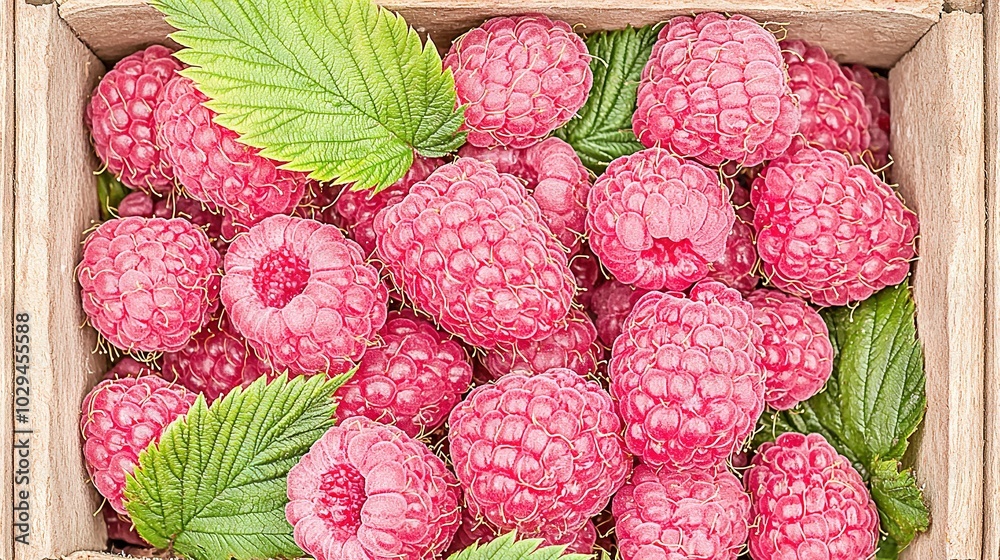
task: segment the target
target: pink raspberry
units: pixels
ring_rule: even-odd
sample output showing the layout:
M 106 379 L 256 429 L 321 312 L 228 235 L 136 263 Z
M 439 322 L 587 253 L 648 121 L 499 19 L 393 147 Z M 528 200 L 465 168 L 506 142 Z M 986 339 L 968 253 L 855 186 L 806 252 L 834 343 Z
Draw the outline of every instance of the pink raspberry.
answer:
M 205 232 L 214 246 L 223 256 L 229 245 L 222 230 L 223 216 L 208 211 L 201 202 L 176 194 L 155 201 L 145 193 L 139 192 L 132 192 L 124 197 L 118 207 L 118 213 L 121 218 L 132 216 L 170 218 L 185 218 Z
M 194 393 L 203 393 L 209 402 L 223 396 L 236 387 L 247 387 L 254 380 L 272 372 L 271 368 L 248 347 L 247 342 L 233 327 L 228 319 L 219 319 L 211 322 L 179 351 L 165 354 L 163 361 L 164 378 L 176 381 Z
M 451 455 L 456 474 L 465 491 L 467 504 L 503 533 L 515 530 L 524 535 L 539 535 L 551 542 L 564 542 L 568 535 L 578 533 L 591 517 L 599 513 L 626 479 L 631 463 L 622 445 L 619 422 L 610 396 L 597 384 L 586 380 L 569 370 L 557 368 L 534 376 L 514 373 L 503 376 L 493 384 L 476 387 L 451 414 L 449 438 Z
M 755 209 L 754 224 L 763 273 L 775 287 L 821 306 L 841 306 L 865 299 L 878 290 L 903 282 L 909 271 L 909 264 L 916 254 L 914 242 L 918 227 L 917 216 L 905 207 L 891 188 L 863 165 L 853 165 L 840 153 L 806 148 L 772 161 L 754 181 L 751 194 Z
M 423 444 L 411 438 L 398 428 L 379 424 L 365 417 L 353 417 L 329 429 L 289 472 L 287 482 L 289 502 L 285 508 L 287 521 L 293 526 L 296 543 L 317 560 L 338 560 L 348 558 L 379 560 L 432 560 L 446 550 L 460 523 L 458 483 L 442 461 Z
M 833 370 L 833 350 L 827 326 L 821 316 L 805 302 L 800 299 L 775 290 L 760 289 L 753 292 L 747 298 L 755 310 L 755 322 L 763 331 L 762 356 L 759 361 L 766 378 L 765 402 L 775 410 L 788 410 L 821 391 Z
M 588 205 L 587 227 L 591 246 L 603 265 L 621 282 L 648 289 L 684 290 L 708 274 L 708 264 L 723 256 L 727 237 L 735 220 L 735 212 L 729 201 L 729 192 L 720 182 L 718 175 L 698 163 L 685 161 L 660 148 L 650 148 L 613 161 L 591 190 Z
M 751 497 L 749 548 L 753 559 L 794 560 L 817 558 L 833 560 L 853 560 L 871 558 L 874 554 L 878 537 L 879 520 L 877 510 L 861 477 L 848 460 L 842 456 L 819 434 L 804 435 L 790 432 L 778 436 L 774 443 L 766 443 L 760 446 L 743 480 Z
M 84 453 L 86 465 L 94 485 L 116 512 L 127 515 L 123 502 L 126 474 L 131 473 L 138 461 L 138 454 L 152 443 L 157 441 L 165 427 L 175 419 L 185 414 L 194 402 L 196 395 L 155 375 L 136 378 L 129 377 L 102 381 L 91 390 L 83 401 L 80 427 L 84 442 Z
M 365 262 L 365 256 L 359 244 L 345 238 L 337 227 L 305 219 L 279 215 L 266 218 L 234 241 L 226 255 L 221 299 L 237 332 L 243 335 L 264 361 L 278 371 L 286 369 L 293 375 L 320 373 L 337 374 L 348 371 L 363 355 L 386 319 L 388 297 L 377 270 Z
M 146 548 L 151 548 L 151 545 L 140 536 L 129 518 L 118 513 L 106 502 L 101 509 L 102 515 L 104 519 L 108 537 L 109 540 L 116 541 L 128 545 Z
M 836 151 L 858 158 L 869 148 L 870 138 L 868 130 L 872 118 L 861 90 L 844 73 L 840 65 L 828 55 L 822 47 L 814 46 L 800 40 L 786 40 L 781 43 L 782 53 L 788 66 L 789 84 L 799 100 L 801 115 L 799 130 L 806 144 L 819 149 Z
M 462 523 L 449 549 L 447 557 L 468 547 L 475 543 L 482 545 L 495 539 L 498 535 L 498 530 L 480 515 L 474 512 L 472 507 L 467 507 L 462 513 Z M 543 534 L 528 534 L 518 533 L 518 540 L 531 539 L 542 539 L 542 546 L 566 545 L 566 553 L 592 554 L 597 537 L 597 531 L 594 522 L 589 520 L 581 528 L 576 531 L 560 535 L 556 538 Z
M 438 325 L 473 345 L 487 348 L 521 339 L 543 338 L 555 331 L 568 315 L 576 287 L 564 251 L 542 219 L 537 203 L 527 195 L 523 185 L 512 175 L 498 173 L 492 165 L 470 158 L 462 158 L 438 168 L 426 180 L 416 183 L 402 201 L 379 212 L 374 223 L 379 258 L 385 263 L 395 283 L 413 301 L 416 307 L 430 315 Z
M 468 144 L 459 150 L 459 155 L 493 163 L 500 173 L 509 173 L 525 181 L 529 192 L 540 208 L 543 219 L 562 244 L 573 254 L 580 250 L 580 239 L 583 234 L 587 209 L 587 200 L 591 187 L 589 173 L 572 147 L 560 138 L 551 137 L 524 149 L 502 148 L 489 149 L 476 147 Z
M 573 255 L 569 262 L 570 268 L 574 276 L 578 289 L 576 296 L 576 300 L 585 307 L 590 307 L 594 292 L 599 283 L 603 280 L 599 262 L 588 246 L 584 245 L 577 254 Z
M 758 258 L 753 236 L 753 209 L 749 205 L 749 190 L 738 182 L 732 180 L 733 192 L 731 199 L 737 214 L 737 218 L 727 238 L 725 251 L 723 256 L 709 264 L 708 278 L 718 281 L 740 291 L 744 295 L 748 295 L 760 281 L 754 271 Z
M 799 110 L 788 84 L 781 52 L 773 35 L 750 18 L 739 15 L 728 18 L 717 13 L 704 13 L 694 17 L 674 17 L 662 28 L 649 60 L 644 68 L 638 91 L 637 109 L 632 120 L 634 132 L 646 147 L 659 145 L 680 156 L 695 158 L 709 166 L 718 166 L 729 159 L 747 167 L 754 166 L 785 152 L 799 126 Z
M 613 509 L 619 549 L 624 560 L 682 559 L 687 560 L 735 560 L 742 550 L 747 539 L 750 505 L 750 500 L 738 479 L 726 469 L 674 471 L 666 468 L 657 471 L 645 465 L 635 467 L 631 480 L 613 499 Z
M 551 20 L 540 13 L 513 17 L 495 17 L 455 40 L 443 61 L 444 67 L 453 71 L 459 104 L 466 105 L 464 128 L 468 130 L 468 143 L 480 147 L 507 146 L 514 148 L 526 148 L 569 121 L 585 103 L 593 82 L 589 56 L 585 43 L 565 22 Z
M 84 118 L 91 131 L 95 150 L 110 172 L 120 179 L 127 187 L 149 193 L 165 194 L 174 189 L 174 174 L 170 164 L 164 157 L 156 137 L 157 124 L 154 115 L 158 99 L 166 83 L 173 78 L 182 66 L 172 55 L 171 50 L 157 44 L 123 58 L 103 77 L 93 93 Z
M 690 294 L 651 292 L 639 300 L 626 320 L 622 334 L 614 343 L 609 369 L 612 393 L 618 402 L 618 410 L 626 425 L 625 440 L 629 450 L 651 466 L 666 465 L 676 470 L 713 468 L 721 465 L 746 442 L 764 408 L 764 375 L 758 363 L 762 336 L 761 329 L 753 322 L 754 310 L 737 291 L 713 280 L 696 284 Z
M 871 118 L 868 130 L 870 139 L 868 149 L 862 156 L 865 162 L 874 169 L 878 170 L 886 167 L 889 161 L 890 143 L 890 96 L 888 80 L 883 76 L 876 76 L 866 67 L 858 64 L 850 66 L 842 66 L 841 68 L 847 78 L 859 86 L 864 97 L 865 104 L 869 111 Z
M 408 311 L 391 313 L 379 333 L 380 343 L 366 352 L 352 378 L 336 392 L 341 399 L 337 409 L 337 416 L 341 421 L 352 416 L 364 416 L 383 423 L 394 425 L 413 438 L 429 433 L 442 424 L 472 382 L 472 366 L 466 353 L 459 343 L 450 339 L 430 322 Z
M 77 269 L 83 308 L 94 328 L 113 345 L 126 351 L 167 352 L 179 350 L 206 323 L 218 304 L 220 255 L 210 244 L 206 235 L 186 220 L 153 218 L 129 217 L 105 221 L 84 242 L 82 259 Z
M 601 284 L 595 289 L 591 304 L 591 309 L 595 316 L 595 326 L 600 339 L 606 346 L 611 347 L 616 339 L 621 333 L 623 324 L 637 301 L 649 291 L 626 285 L 614 280 L 610 280 Z
M 501 345 L 487 352 L 483 362 L 494 378 L 516 371 L 529 375 L 541 373 L 554 368 L 563 368 L 568 369 L 582 376 L 588 376 L 596 371 L 598 362 L 603 358 L 603 348 L 597 343 L 597 331 L 590 317 L 581 309 L 573 309 L 564 323 L 548 336 L 540 339 L 519 340 L 510 345 Z
M 141 191 L 135 191 L 126 195 L 120 202 L 117 208 L 118 216 L 122 218 L 129 217 L 153 217 L 154 205 L 153 199 L 147 194 Z
M 413 184 L 426 179 L 438 167 L 443 164 L 444 160 L 425 158 L 417 156 L 405 176 L 395 183 L 377 192 L 370 190 L 355 191 L 346 186 L 340 193 L 333 207 L 338 218 L 335 223 L 347 231 L 351 238 L 358 242 L 368 255 L 373 255 L 376 247 L 376 235 L 372 225 L 378 212 L 401 201 L 409 191 Z
M 158 130 L 158 140 L 163 149 L 166 160 L 171 163 L 178 180 L 190 196 L 209 205 L 211 210 L 221 209 L 231 213 L 235 222 L 250 226 L 268 216 L 289 212 L 298 204 L 308 189 L 310 183 L 305 173 L 289 171 L 279 168 L 280 163 L 260 156 L 258 150 L 240 143 L 236 133 L 219 125 L 214 122 L 215 113 L 203 105 L 208 99 L 188 78 L 178 75 L 166 84 L 155 113 Z
M 155 360 L 148 363 L 140 362 L 129 356 L 122 356 L 104 375 L 103 380 L 114 380 L 129 377 L 134 378 L 152 375 L 163 377 L 160 372 L 160 366 L 159 362 Z
M 341 187 L 327 186 L 321 186 L 317 184 L 312 184 L 305 194 L 297 207 L 293 211 L 292 215 L 303 218 L 315 220 L 325 224 L 339 225 L 342 219 L 335 208 L 335 203 L 342 194 Z M 361 191 L 366 194 L 370 194 L 374 191 Z M 344 190 L 344 194 L 350 191 Z

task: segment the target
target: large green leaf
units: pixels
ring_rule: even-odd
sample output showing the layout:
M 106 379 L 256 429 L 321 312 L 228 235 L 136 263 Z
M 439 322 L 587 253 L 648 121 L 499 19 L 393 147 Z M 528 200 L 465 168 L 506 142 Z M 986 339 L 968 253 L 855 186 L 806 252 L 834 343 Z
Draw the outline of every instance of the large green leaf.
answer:
M 457 109 L 453 75 L 443 70 L 440 57 L 430 40 L 424 46 L 416 32 L 400 17 L 367 0 L 151 0 L 177 30 L 171 37 L 185 47 L 176 57 L 192 66 L 184 71 L 211 100 L 207 105 L 218 113 L 217 122 L 239 133 L 244 143 L 262 149 L 262 155 L 287 163 L 286 168 L 310 172 L 315 179 L 340 183 L 354 182 L 357 188 L 386 187 L 404 175 L 412 163 L 414 151 L 431 158 L 444 155 L 464 143 L 464 134 L 457 132 L 463 121 L 463 109 Z
M 125 484 L 126 507 L 140 535 L 157 548 L 168 549 L 197 560 L 258 559 L 277 557 L 297 558 L 303 554 L 293 540 L 292 528 L 285 519 L 287 473 L 332 424 L 335 410 L 332 393 L 350 377 L 346 374 L 332 379 L 319 375 L 288 380 L 283 376 L 268 384 L 263 377 L 244 390 L 238 388 L 209 406 L 201 395 L 187 414 L 167 426 L 158 442 L 140 453 L 138 466 Z
M 512 532 L 499 536 L 491 541 L 484 544 L 474 544 L 462 550 L 451 555 L 447 560 L 588 560 L 592 556 L 581 554 L 565 554 L 565 546 L 550 546 L 539 548 L 542 542 L 540 539 L 531 539 L 517 540 L 516 533 Z

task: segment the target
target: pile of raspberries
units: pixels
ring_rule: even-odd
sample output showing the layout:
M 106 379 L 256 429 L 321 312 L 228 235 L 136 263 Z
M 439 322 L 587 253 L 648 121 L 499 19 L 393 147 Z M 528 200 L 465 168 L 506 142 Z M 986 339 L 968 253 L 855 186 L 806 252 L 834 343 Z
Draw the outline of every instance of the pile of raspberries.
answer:
M 916 217 L 883 179 L 889 151 L 887 82 L 862 66 L 842 67 L 820 47 L 776 37 L 750 18 L 709 13 L 667 21 L 642 72 L 632 126 L 645 149 L 616 159 L 595 179 L 568 143 L 550 135 L 583 108 L 594 80 L 586 44 L 567 23 L 536 15 L 495 18 L 457 38 L 444 60 L 464 109 L 468 144 L 447 160 L 417 157 L 406 177 L 377 193 L 319 184 L 240 143 L 235 133 L 216 124 L 205 98 L 165 47 L 153 46 L 119 61 L 94 90 L 86 116 L 100 160 L 133 191 L 86 239 L 77 272 L 88 322 L 124 356 L 84 400 L 81 419 L 86 465 L 106 504 L 112 537 L 142 544 L 130 529 L 121 489 L 139 454 L 202 393 L 211 401 L 262 376 L 334 375 L 358 368 L 337 394 L 337 422 L 288 474 L 286 515 L 299 547 L 317 559 L 432 560 L 511 531 L 574 551 L 617 550 L 625 560 L 733 559 L 747 551 L 754 560 L 868 559 L 878 546 L 878 511 L 858 471 L 820 435 L 789 433 L 751 450 L 748 441 L 765 407 L 785 411 L 822 390 L 832 371 L 833 347 L 817 307 L 850 305 L 905 279 L 915 255 Z

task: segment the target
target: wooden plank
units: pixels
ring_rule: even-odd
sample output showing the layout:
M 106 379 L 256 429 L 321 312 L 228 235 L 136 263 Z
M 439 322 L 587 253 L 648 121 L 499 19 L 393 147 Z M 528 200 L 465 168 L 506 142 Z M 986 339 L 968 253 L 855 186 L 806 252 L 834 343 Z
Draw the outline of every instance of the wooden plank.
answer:
M 978 13 L 983 11 L 983 0 L 949 0 L 945 2 L 945 9 L 951 11 L 963 11 L 971 13 Z
M 14 46 L 13 42 L 14 16 L 14 0 L 0 0 L 0 309 L 4 315 L 0 319 L 0 451 L 3 458 L 12 449 L 13 395 L 13 275 L 13 226 L 14 134 Z M 12 559 L 13 535 L 13 501 L 4 498 L 0 507 L 0 559 Z M 0 466 L 0 494 L 13 496 L 13 466 L 15 461 L 12 453 L 11 460 L 4 459 Z
M 82 234 L 99 214 L 93 171 L 97 167 L 83 123 L 84 107 L 103 67 L 58 16 L 56 5 L 34 6 L 16 0 L 16 68 L 30 69 L 17 74 L 15 224 L 18 234 L 14 250 L 15 309 L 30 314 L 31 336 L 31 435 L 30 500 L 31 523 L 30 544 L 15 546 L 14 558 L 29 560 L 61 556 L 84 548 L 103 548 L 106 540 L 98 496 L 90 485 L 83 465 L 78 411 L 85 395 L 106 368 L 105 360 L 93 352 L 96 346 L 95 331 L 81 328 L 84 322 L 74 270 L 80 256 Z
M 628 24 L 641 25 L 662 21 L 671 17 L 705 11 L 747 14 L 759 20 L 787 24 L 788 36 L 808 38 L 823 45 L 841 61 L 863 63 L 871 66 L 888 68 L 913 46 L 938 18 L 942 8 L 942 0 L 677 0 L 670 2 L 659 0 L 639 0 L 613 3 L 606 0 L 490 0 L 380 0 L 381 4 L 399 13 L 418 30 L 430 29 L 435 44 L 446 45 L 458 34 L 492 16 L 528 12 L 541 12 L 587 30 L 618 29 Z M 104 61 L 114 61 L 142 47 L 161 41 L 171 30 L 158 12 L 143 0 L 63 0 L 59 12 L 81 39 Z M 109 21 L 130 23 L 117 26 L 111 34 L 106 26 Z
M 896 162 L 893 174 L 905 199 L 920 215 L 919 262 L 915 266 L 914 283 L 919 335 L 924 347 L 928 409 L 914 455 L 917 476 L 924 489 L 933 520 L 929 533 L 918 538 L 907 552 L 910 559 L 977 559 L 981 554 L 983 455 L 983 356 L 985 217 L 984 207 L 983 96 L 983 21 L 981 15 L 956 12 L 946 15 L 890 73 L 893 154 Z
M 988 0 L 984 6 L 985 26 L 986 109 L 985 113 L 986 133 L 986 172 L 987 230 L 986 357 L 986 462 L 984 492 L 985 502 L 983 560 L 1000 560 L 1000 221 L 1000 131 L 1000 0 Z

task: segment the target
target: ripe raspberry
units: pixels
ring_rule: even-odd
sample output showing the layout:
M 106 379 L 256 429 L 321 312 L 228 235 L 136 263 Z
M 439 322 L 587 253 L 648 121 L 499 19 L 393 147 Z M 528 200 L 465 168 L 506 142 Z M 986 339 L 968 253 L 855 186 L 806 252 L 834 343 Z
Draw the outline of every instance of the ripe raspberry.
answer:
M 443 164 L 444 160 L 424 158 L 417 156 L 405 176 L 395 183 L 377 193 L 371 190 L 355 191 L 345 187 L 337 198 L 334 207 L 338 220 L 334 223 L 347 231 L 351 238 L 360 244 L 368 255 L 373 255 L 376 247 L 376 237 L 373 227 L 374 220 L 379 211 L 402 200 L 410 190 L 413 184 L 424 180 L 438 167 Z
M 93 327 L 114 346 L 127 351 L 166 352 L 179 350 L 206 323 L 218 304 L 220 257 L 204 233 L 185 220 L 153 218 L 129 217 L 105 221 L 84 242 L 83 257 L 77 269 L 83 307 Z
M 105 374 L 103 380 L 111 380 L 125 378 L 129 377 L 134 378 L 150 375 L 155 375 L 161 377 L 159 362 L 154 360 L 150 363 L 140 362 L 129 356 L 122 356 Z
M 772 161 L 754 181 L 751 194 L 755 208 L 754 224 L 763 273 L 775 287 L 821 306 L 840 306 L 865 299 L 882 288 L 900 283 L 909 272 L 909 262 L 915 255 L 914 241 L 918 226 L 917 216 L 902 204 L 892 189 L 863 165 L 852 165 L 840 153 L 807 148 Z
M 766 377 L 765 403 L 778 410 L 787 410 L 821 391 L 833 370 L 833 350 L 827 326 L 821 316 L 805 302 L 800 299 L 775 290 L 755 290 L 747 298 L 755 310 L 755 322 L 763 331 L 762 356 L 759 361 Z
M 431 560 L 446 550 L 460 523 L 458 483 L 443 462 L 424 445 L 392 426 L 382 425 L 363 417 L 353 417 L 328 430 L 289 472 L 287 480 L 289 502 L 286 507 L 286 518 L 293 527 L 296 543 L 317 560 L 339 560 L 345 558 L 364 558 L 374 560 Z
M 778 436 L 774 443 L 765 443 L 759 447 L 744 480 L 751 499 L 749 547 L 753 559 L 794 560 L 809 558 L 823 558 L 831 560 L 855 560 L 873 557 L 876 546 L 879 522 L 877 510 L 861 477 L 848 460 L 842 456 L 819 434 L 804 435 L 790 432 Z
M 613 161 L 591 190 L 588 205 L 587 227 L 591 246 L 603 265 L 621 282 L 648 289 L 682 290 L 709 274 L 707 264 L 723 256 L 727 237 L 735 220 L 735 212 L 729 201 L 729 192 L 720 182 L 718 175 L 698 163 L 685 161 L 660 148 L 650 148 Z
M 838 63 L 829 57 L 822 47 L 814 46 L 800 40 L 786 40 L 781 43 L 782 52 L 788 67 L 789 83 L 794 93 L 798 96 L 801 113 L 801 122 L 798 129 L 807 144 L 815 148 L 840 152 L 858 159 L 870 144 L 869 128 L 871 116 L 861 91 L 844 73 Z
M 493 18 L 455 40 L 443 61 L 444 67 L 451 69 L 454 75 L 459 104 L 466 104 L 464 128 L 468 130 L 468 143 L 480 147 L 507 146 L 514 148 L 526 148 L 569 121 L 584 104 L 591 88 L 593 79 L 588 51 L 582 39 L 564 21 L 554 21 L 539 13 L 520 16 Z
M 644 69 L 638 90 L 637 107 L 632 120 L 634 132 L 646 147 L 659 145 L 683 157 L 692 157 L 709 166 L 718 166 L 729 159 L 749 168 L 785 152 L 799 126 L 799 110 L 789 88 L 780 49 L 773 35 L 750 18 L 739 15 L 728 18 L 716 13 L 704 13 L 694 17 L 674 17 L 660 32 L 651 56 Z
M 153 217 L 154 203 L 151 197 L 146 193 L 139 191 L 135 191 L 126 195 L 119 203 L 117 210 L 118 216 L 122 218 L 129 217 Z
M 511 175 L 498 173 L 493 166 L 470 158 L 460 158 L 435 170 L 426 180 L 416 183 L 402 201 L 378 213 L 374 223 L 379 257 L 386 265 L 394 281 L 419 309 L 431 315 L 439 326 L 476 346 L 489 348 L 502 343 L 549 336 L 568 315 L 575 289 L 566 254 L 542 220 L 538 205 L 527 195 L 523 185 Z
M 606 346 L 611 347 L 616 339 L 621 333 L 623 324 L 637 301 L 649 291 L 626 285 L 614 280 L 609 280 L 598 286 L 594 291 L 591 308 L 595 316 L 595 326 L 600 339 Z
M 758 258 L 753 238 L 753 209 L 749 205 L 749 190 L 737 182 L 733 181 L 733 193 L 730 199 L 738 216 L 727 238 L 724 255 L 708 265 L 708 277 L 740 291 L 744 295 L 748 295 L 760 281 L 754 271 Z
M 631 479 L 613 499 L 613 509 L 619 549 L 624 560 L 645 560 L 671 558 L 690 560 L 736 560 L 747 539 L 750 501 L 739 480 L 725 468 L 676 472 L 666 468 L 657 471 L 645 465 L 638 465 L 634 471 Z
M 123 502 L 126 474 L 131 473 L 137 463 L 139 453 L 158 439 L 164 428 L 176 418 L 186 413 L 195 400 L 195 395 L 156 376 L 145 376 L 138 378 L 123 378 L 102 381 L 91 390 L 83 401 L 80 426 L 84 442 L 85 463 L 94 485 L 116 512 L 127 515 Z
M 572 147 L 561 139 L 553 137 L 524 149 L 500 148 L 491 149 L 479 148 L 468 144 L 459 150 L 459 155 L 493 163 L 500 173 L 508 173 L 524 180 L 532 197 L 537 203 L 542 213 L 542 218 L 564 246 L 574 255 L 580 248 L 580 239 L 583 234 L 587 209 L 587 200 L 591 187 L 589 173 Z
M 586 307 L 590 306 L 594 292 L 599 283 L 603 280 L 598 260 L 587 245 L 583 245 L 578 253 L 570 259 L 569 265 L 575 279 L 578 289 L 575 300 Z
M 270 366 L 279 371 L 287 369 L 291 375 L 322 373 L 333 375 L 348 371 L 363 355 L 386 320 L 388 296 L 375 268 L 365 262 L 363 251 L 357 243 L 345 238 L 338 228 L 311 220 L 280 215 L 266 218 L 234 241 L 226 255 L 221 299 L 235 328 Z
M 194 393 L 203 393 L 208 401 L 213 401 L 238 386 L 245 387 L 258 378 L 272 372 L 271 368 L 249 349 L 246 341 L 225 318 L 211 322 L 179 351 L 165 354 L 163 362 L 164 377 L 179 383 Z
M 557 368 L 534 376 L 513 373 L 504 376 L 493 384 L 476 387 L 451 414 L 449 438 L 453 466 L 466 494 L 466 503 L 502 532 L 517 530 L 519 534 L 544 536 L 550 542 L 564 542 L 568 535 L 577 533 L 591 517 L 599 513 L 626 479 L 631 463 L 622 445 L 619 422 L 610 396 L 594 382 L 588 381 L 569 370 Z
M 614 343 L 609 370 L 619 412 L 626 425 L 625 442 L 630 450 L 651 466 L 667 465 L 677 470 L 692 468 L 707 469 L 721 465 L 747 441 L 764 407 L 764 376 L 758 362 L 762 332 L 753 322 L 754 308 L 735 291 L 713 280 L 696 284 L 690 294 L 650 292 L 639 300 L 626 320 L 622 334 Z
M 236 133 L 213 122 L 215 113 L 202 104 L 209 99 L 198 90 L 190 79 L 178 75 L 165 86 L 155 113 L 158 130 L 158 140 L 163 149 L 166 160 L 172 164 L 177 179 L 190 196 L 209 205 L 210 210 L 221 209 L 232 213 L 234 221 L 249 226 L 270 215 L 285 213 L 293 209 L 303 197 L 310 184 L 306 174 L 280 169 L 278 162 L 259 156 L 259 150 L 240 143 Z
M 222 230 L 223 216 L 209 212 L 201 202 L 176 194 L 155 201 L 147 195 L 141 192 L 132 192 L 124 197 L 118 207 L 118 213 L 121 218 L 133 216 L 169 218 L 184 218 L 205 231 L 213 245 L 223 256 L 228 247 L 227 236 L 224 236 Z
M 445 557 L 460 551 L 477 542 L 481 545 L 491 541 L 498 536 L 498 530 L 487 521 L 479 515 L 473 512 L 473 508 L 467 506 L 462 515 L 462 523 Z M 543 540 L 543 546 L 566 545 L 566 553 L 591 554 L 594 548 L 597 536 L 596 526 L 589 519 L 581 528 L 574 532 L 567 533 L 559 538 L 554 539 L 545 535 L 534 534 L 530 535 L 518 533 L 518 540 L 538 538 Z
M 583 310 L 573 309 L 564 323 L 548 336 L 540 339 L 519 340 L 510 345 L 504 344 L 487 352 L 483 362 L 494 378 L 516 371 L 529 375 L 541 373 L 554 368 L 566 368 L 582 376 L 588 376 L 596 371 L 597 364 L 603 357 L 603 349 L 597 342 L 597 331 L 590 317 Z
M 154 113 L 158 98 L 164 86 L 182 67 L 167 47 L 154 45 L 122 59 L 103 77 L 93 93 L 84 118 L 91 131 L 95 150 L 110 172 L 120 179 L 127 187 L 149 193 L 165 194 L 174 189 L 174 175 L 169 162 L 164 157 L 156 138 L 156 123 Z
M 340 187 L 324 186 L 312 184 L 305 194 L 297 207 L 293 211 L 292 215 L 303 218 L 315 220 L 325 224 L 339 225 L 341 219 L 334 206 L 341 194 Z M 368 194 L 372 191 L 362 191 Z
M 841 67 L 846 77 L 859 86 L 864 97 L 865 103 L 871 116 L 870 124 L 868 129 L 870 140 L 867 152 L 861 156 L 867 164 L 876 170 L 884 168 L 888 165 L 888 158 L 890 150 L 890 97 L 888 80 L 883 76 L 876 76 L 867 67 L 859 65 Z
M 341 399 L 337 409 L 337 416 L 341 421 L 352 416 L 364 416 L 382 423 L 392 424 L 412 437 L 429 433 L 442 424 L 472 382 L 472 367 L 465 351 L 458 342 L 451 340 L 430 322 L 409 312 L 391 312 L 379 333 L 380 343 L 366 352 L 354 376 L 336 392 Z

